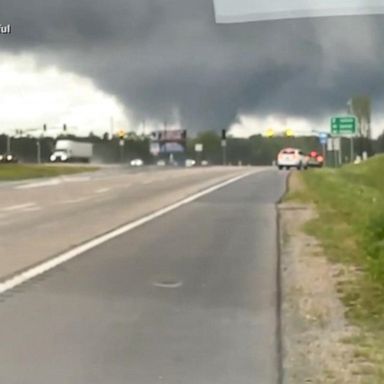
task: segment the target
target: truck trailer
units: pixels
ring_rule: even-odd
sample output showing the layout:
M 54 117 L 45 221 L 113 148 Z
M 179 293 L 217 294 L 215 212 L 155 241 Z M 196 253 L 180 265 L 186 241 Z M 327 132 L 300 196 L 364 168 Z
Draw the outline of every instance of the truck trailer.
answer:
M 54 151 L 50 157 L 50 162 L 78 162 L 89 163 L 92 157 L 93 153 L 93 143 L 80 142 L 69 140 L 61 140 L 61 139 L 56 142 Z

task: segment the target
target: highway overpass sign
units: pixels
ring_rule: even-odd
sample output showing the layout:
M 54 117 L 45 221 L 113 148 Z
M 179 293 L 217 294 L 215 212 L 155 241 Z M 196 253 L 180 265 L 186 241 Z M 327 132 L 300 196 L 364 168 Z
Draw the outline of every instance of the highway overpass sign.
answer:
M 332 117 L 331 120 L 331 131 L 332 135 L 355 135 L 357 132 L 357 118 L 354 116 L 340 116 L 338 117 Z

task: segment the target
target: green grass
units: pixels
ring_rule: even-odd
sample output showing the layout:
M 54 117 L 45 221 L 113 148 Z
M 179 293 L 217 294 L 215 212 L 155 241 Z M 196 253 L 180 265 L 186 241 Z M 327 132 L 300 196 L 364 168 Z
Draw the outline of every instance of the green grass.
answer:
M 376 156 L 365 162 L 355 165 L 348 165 L 338 169 L 322 169 L 303 172 L 298 175 L 301 187 L 289 192 L 286 199 L 303 202 L 311 202 L 316 205 L 319 217 L 305 225 L 306 232 L 318 238 L 321 242 L 327 256 L 334 262 L 339 262 L 353 266 L 359 272 L 354 280 L 341 284 L 338 288 L 346 308 L 346 316 L 353 323 L 374 337 L 368 352 L 371 358 L 379 368 L 376 373 L 379 381 L 370 381 L 384 383 L 384 314 L 384 156 Z
M 90 172 L 98 170 L 98 167 L 71 166 L 34 165 L 13 164 L 0 164 L 0 181 L 13 181 L 17 180 L 38 178 L 49 177 L 53 177 L 61 175 L 67 175 L 81 173 L 86 172 Z

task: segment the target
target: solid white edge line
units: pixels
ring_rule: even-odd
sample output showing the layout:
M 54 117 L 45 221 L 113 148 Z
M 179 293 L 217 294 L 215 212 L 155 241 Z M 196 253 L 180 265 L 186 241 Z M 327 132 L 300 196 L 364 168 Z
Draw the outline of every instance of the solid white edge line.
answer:
M 0 283 L 0 295 L 12 289 L 19 285 L 44 273 L 102 244 L 134 229 L 144 224 L 153 220 L 204 196 L 242 179 L 257 172 L 252 171 L 230 179 L 210 187 L 204 190 L 194 194 L 180 201 L 158 210 L 137 220 L 98 237 L 76 247 L 38 265 L 28 269 Z

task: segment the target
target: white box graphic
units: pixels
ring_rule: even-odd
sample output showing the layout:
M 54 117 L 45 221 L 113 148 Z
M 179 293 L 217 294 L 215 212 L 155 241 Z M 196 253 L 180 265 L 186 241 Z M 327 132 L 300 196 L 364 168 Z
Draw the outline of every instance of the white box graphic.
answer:
M 214 0 L 215 14 L 217 23 L 235 23 L 256 21 L 313 17 L 345 16 L 383 14 L 384 12 L 384 0 Z

